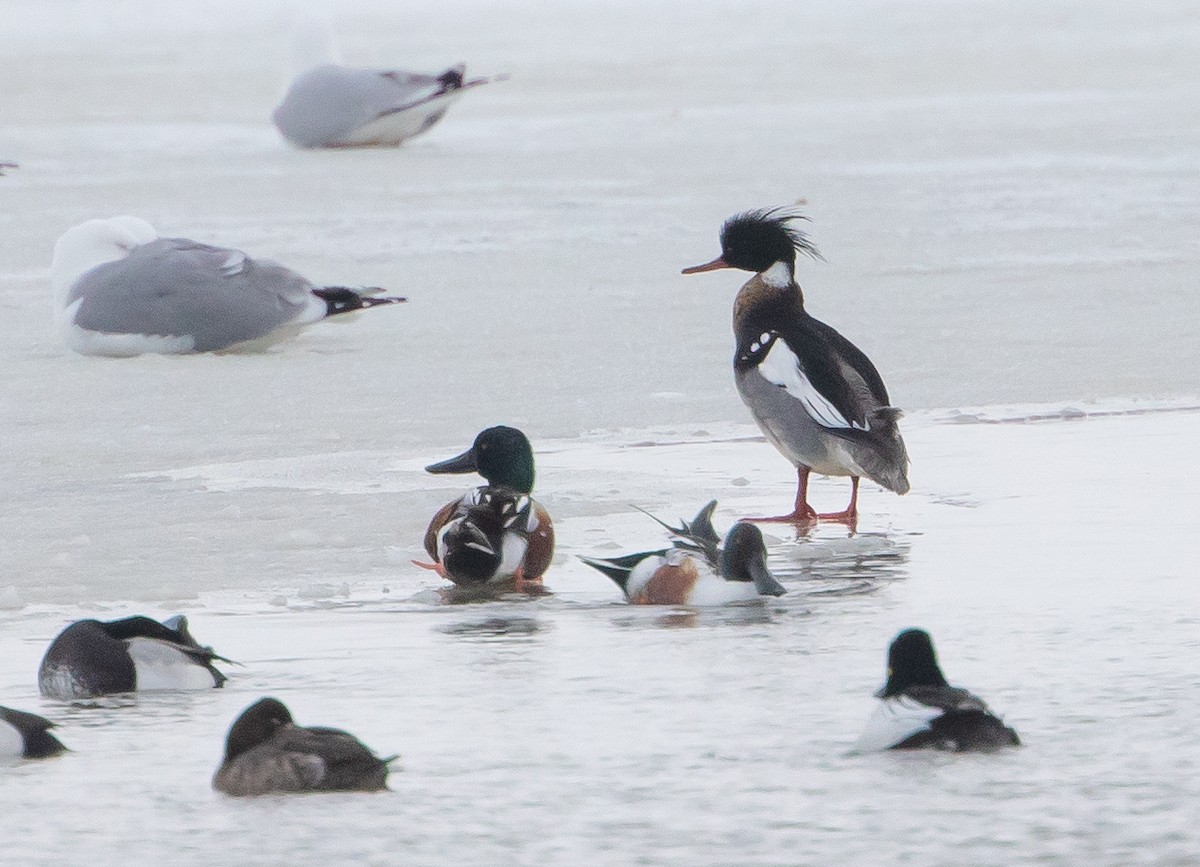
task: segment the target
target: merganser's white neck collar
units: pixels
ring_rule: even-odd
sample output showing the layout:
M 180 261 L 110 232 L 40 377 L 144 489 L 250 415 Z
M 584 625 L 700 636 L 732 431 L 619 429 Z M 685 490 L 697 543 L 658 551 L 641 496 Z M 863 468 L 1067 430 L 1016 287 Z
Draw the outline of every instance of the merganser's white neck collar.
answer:
M 760 277 L 767 286 L 774 288 L 786 288 L 794 283 L 794 273 L 793 266 L 789 263 L 781 260 L 776 262 L 767 269 L 760 273 Z

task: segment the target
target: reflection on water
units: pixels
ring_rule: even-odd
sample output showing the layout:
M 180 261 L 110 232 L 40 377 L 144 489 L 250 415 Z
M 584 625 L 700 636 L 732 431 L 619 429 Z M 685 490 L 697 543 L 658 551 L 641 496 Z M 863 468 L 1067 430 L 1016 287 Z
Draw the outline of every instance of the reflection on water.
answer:
M 438 627 L 437 631 L 448 635 L 480 639 L 506 638 L 510 637 L 525 638 L 532 636 L 544 630 L 547 625 L 538 619 L 525 617 L 491 617 L 481 620 L 465 621 Z
M 789 594 L 800 593 L 807 597 L 854 595 L 871 592 L 894 581 L 909 577 L 907 566 L 911 547 L 907 539 L 899 539 L 880 533 L 849 534 L 846 538 L 813 538 L 803 536 L 794 541 L 783 543 L 769 547 L 770 569 L 788 589 Z
M 776 599 L 769 602 L 756 602 L 738 603 L 722 606 L 689 608 L 684 606 L 654 606 L 644 605 L 622 606 L 622 615 L 613 619 L 613 626 L 630 629 L 656 628 L 683 629 L 701 626 L 758 626 L 772 623 L 775 619 L 774 615 L 782 609 Z

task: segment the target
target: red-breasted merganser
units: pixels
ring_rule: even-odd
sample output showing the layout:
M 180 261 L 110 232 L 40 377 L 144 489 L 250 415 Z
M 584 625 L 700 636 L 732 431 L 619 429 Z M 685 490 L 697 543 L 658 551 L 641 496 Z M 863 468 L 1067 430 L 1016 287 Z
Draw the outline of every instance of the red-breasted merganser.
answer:
M 882 378 L 866 355 L 831 327 L 809 315 L 794 275 L 797 250 L 817 259 L 821 254 L 792 222 L 803 217 L 781 210 L 757 210 L 733 216 L 721 229 L 721 256 L 706 264 L 684 269 L 684 275 L 732 267 L 756 273 L 737 293 L 732 317 L 737 346 L 734 367 L 738 392 L 769 441 L 797 467 L 798 487 L 792 514 L 754 520 L 810 524 L 819 518 L 855 524 L 859 477 L 865 476 L 900 495 L 909 491 L 907 452 L 896 423 L 901 411 L 891 405 Z M 850 504 L 841 513 L 817 514 L 807 501 L 808 478 L 811 471 L 826 475 L 852 477 Z

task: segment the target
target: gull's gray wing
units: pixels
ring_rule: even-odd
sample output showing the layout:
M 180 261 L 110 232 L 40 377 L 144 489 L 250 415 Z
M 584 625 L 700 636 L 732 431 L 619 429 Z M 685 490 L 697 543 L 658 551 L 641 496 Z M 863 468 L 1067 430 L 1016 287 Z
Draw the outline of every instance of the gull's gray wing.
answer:
M 263 337 L 294 320 L 314 321 L 320 314 L 306 315 L 306 310 L 318 310 L 324 306 L 312 293 L 313 285 L 299 274 L 268 260 L 255 260 L 238 250 L 210 246 L 180 238 L 162 238 L 133 249 L 126 257 L 92 269 L 78 279 L 69 293 L 67 305 L 82 301 L 72 321 L 83 329 L 102 333 L 192 337 L 195 352 L 213 351 Z
M 304 72 L 294 80 L 273 115 L 274 122 L 286 139 L 300 147 L 320 147 L 338 144 L 343 137 L 385 115 L 413 107 L 454 90 L 461 85 L 461 75 L 456 84 L 444 75 L 440 77 L 396 70 L 382 70 L 323 65 Z

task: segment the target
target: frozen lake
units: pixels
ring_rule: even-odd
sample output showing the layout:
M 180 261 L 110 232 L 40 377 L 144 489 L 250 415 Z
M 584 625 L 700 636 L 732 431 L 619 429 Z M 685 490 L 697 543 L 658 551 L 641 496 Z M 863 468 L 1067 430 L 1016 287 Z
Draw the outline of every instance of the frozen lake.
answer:
M 347 61 L 435 70 L 465 59 L 470 73 L 512 76 L 464 97 L 436 130 L 398 150 L 307 154 L 284 147 L 266 119 L 281 91 L 292 3 L 75 3 L 0 1 L 0 157 L 22 165 L 0 180 L 0 313 L 4 316 L 0 538 L 0 703 L 52 716 L 73 754 L 0 772 L 9 857 L 33 864 L 164 859 L 177 863 L 786 864 L 1193 864 L 1200 856 L 1197 648 L 1200 485 L 1190 453 L 1200 437 L 1200 171 L 1196 3 L 971 2 L 631 3 L 344 2 L 336 22 Z M 859 534 L 826 526 L 801 539 L 772 527 L 772 564 L 790 593 L 767 606 L 699 613 L 627 609 L 612 584 L 574 559 L 661 544 L 661 532 L 633 504 L 673 521 L 718 498 L 717 527 L 790 504 L 793 474 L 752 426 L 732 387 L 730 305 L 741 275 L 679 276 L 679 269 L 715 256 L 720 221 L 739 209 L 802 200 L 827 261 L 800 266 L 810 310 L 864 347 L 907 417 L 914 492 L 902 499 L 865 485 Z M 341 327 L 330 324 L 266 355 L 108 360 L 69 355 L 51 333 L 48 267 L 55 238 L 74 222 L 137 213 L 162 230 L 276 259 L 321 282 L 383 285 L 412 299 Z M 465 482 L 421 472 L 496 422 L 523 427 L 538 453 L 538 496 L 555 516 L 560 548 L 546 600 L 451 607 L 430 600 L 438 579 L 409 565 L 430 514 Z M 34 671 L 48 640 L 76 617 L 185 611 L 199 639 L 240 662 L 225 690 L 74 709 L 38 698 Z M 300 723 L 343 725 L 381 752 L 403 754 L 389 794 L 233 802 L 207 788 L 231 718 L 268 692 L 289 702 Z M 1024 737 L 1026 748 L 991 757 L 846 756 L 882 682 L 887 641 L 913 624 L 932 631 L 950 680 L 977 689 Z M 820 509 L 845 505 L 845 481 L 815 482 Z

